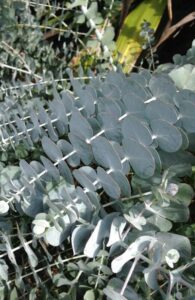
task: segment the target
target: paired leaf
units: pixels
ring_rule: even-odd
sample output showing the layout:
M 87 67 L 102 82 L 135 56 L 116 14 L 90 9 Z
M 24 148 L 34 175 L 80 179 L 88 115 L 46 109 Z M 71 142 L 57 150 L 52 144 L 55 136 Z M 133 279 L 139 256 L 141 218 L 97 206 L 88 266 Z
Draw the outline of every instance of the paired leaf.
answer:
M 123 141 L 123 145 L 125 153 L 130 162 L 130 164 L 132 167 L 135 173 L 142 178 L 147 178 L 151 177 L 154 173 L 155 169 L 155 160 L 149 148 L 132 139 L 125 138 Z
M 98 164 L 103 167 L 106 168 L 119 171 L 122 169 L 122 166 L 120 158 L 118 154 L 110 142 L 104 137 L 98 137 L 91 142 L 94 157 L 97 163 Z
M 127 138 L 134 139 L 140 143 L 146 146 L 148 146 L 152 144 L 152 134 L 147 126 L 137 118 L 131 115 L 129 116 L 127 116 L 122 122 L 122 132 L 124 137 Z
M 158 146 L 163 150 L 167 152 L 176 152 L 181 148 L 182 144 L 182 136 L 180 132 L 177 128 L 166 121 L 162 120 L 152 120 L 150 123 L 150 125 L 152 129 L 154 137 L 158 143 Z

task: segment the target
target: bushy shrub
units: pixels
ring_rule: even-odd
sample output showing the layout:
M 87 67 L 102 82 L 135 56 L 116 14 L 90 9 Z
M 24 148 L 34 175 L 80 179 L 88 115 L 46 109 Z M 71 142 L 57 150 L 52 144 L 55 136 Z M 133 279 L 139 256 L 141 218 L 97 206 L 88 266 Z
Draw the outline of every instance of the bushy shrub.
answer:
M 190 175 L 194 157 L 188 150 L 189 142 L 188 135 L 195 132 L 193 111 L 194 103 L 194 93 L 184 90 L 178 91 L 169 77 L 163 74 L 152 75 L 147 71 L 142 71 L 138 74 L 132 74 L 128 77 L 119 72 L 109 72 L 103 80 L 100 76 L 91 78 L 87 84 L 80 80 L 75 80 L 70 73 L 72 92 L 64 90 L 59 93 L 53 85 L 53 99 L 45 102 L 38 98 L 34 99 L 22 106 L 18 102 L 11 110 L 5 98 L 4 105 L 8 108 L 1 121 L 1 150 L 11 153 L 19 148 L 26 153 L 26 158 L 12 164 L 6 163 L 2 165 L 0 210 L 2 215 L 2 244 L 6 251 L 2 254 L 2 284 L 5 280 L 11 285 L 9 264 L 3 257 L 7 255 L 15 270 L 12 274 L 16 279 L 16 285 L 21 289 L 27 288 L 26 278 L 33 275 L 37 288 L 41 287 L 41 270 L 48 280 L 48 271 L 53 284 L 51 291 L 46 284 L 48 294 L 55 295 L 54 286 L 65 286 L 68 294 L 72 288 L 77 295 L 76 287 L 87 276 L 88 284 L 83 287 L 83 294 L 100 293 L 104 287 L 103 293 L 110 298 L 119 292 L 130 300 L 133 294 L 136 300 L 152 289 L 161 294 L 176 295 L 177 285 L 181 285 L 183 294 L 188 295 L 193 289 L 190 272 L 184 279 L 181 274 L 192 267 L 190 240 L 174 231 L 174 224 L 185 223 L 189 221 L 189 206 L 193 197 L 193 189 L 182 179 Z M 144 291 L 137 281 L 139 277 L 143 283 L 143 277 L 143 273 L 146 284 Z M 17 255 L 23 251 L 27 254 L 22 263 Z M 171 287 L 167 282 L 167 276 L 174 281 Z M 24 271 L 28 263 L 31 271 Z M 9 156 L 4 155 L 4 160 L 9 162 Z M 70 259 L 77 262 L 67 264 Z M 36 152 L 37 160 L 32 159 Z M 131 285 L 127 284 L 131 277 Z M 55 253 L 51 246 L 56 247 Z M 180 264 L 186 265 L 181 269 Z
M 168 74 L 166 68 L 155 73 L 144 70 L 125 76 L 120 70 L 105 72 L 84 71 L 80 68 L 78 77 L 73 76 L 73 70 L 67 69 L 67 63 L 60 65 L 54 48 L 42 41 L 43 35 L 39 28 L 37 39 L 33 39 L 35 49 L 24 47 L 26 61 L 32 68 L 32 74 L 25 74 L 19 71 L 20 65 L 14 66 L 16 73 L 7 73 L 7 67 L 1 70 L 4 81 L 1 90 L 0 122 L 1 175 L 0 222 L 1 238 L 0 269 L 0 299 L 114 299 L 192 299 L 194 292 L 194 220 L 191 214 L 194 194 L 193 187 L 194 146 L 193 141 L 195 130 L 195 92 L 178 88 Z M 4 14 L 4 25 L 8 21 L 15 24 L 15 14 L 19 13 L 20 19 L 31 17 L 35 21 L 39 10 L 29 10 L 29 15 L 25 15 L 26 6 L 19 6 L 20 0 L 12 3 L 4 2 L 2 7 Z M 78 21 L 96 31 L 86 16 L 86 1 L 72 1 L 65 11 L 62 19 L 71 17 L 69 9 L 75 10 L 78 20 L 73 23 L 71 30 L 78 32 Z M 33 38 L 32 27 L 25 35 L 18 33 L 10 38 L 12 48 L 19 38 L 18 45 L 23 47 L 25 42 Z M 90 12 L 97 15 L 96 26 L 101 19 L 96 10 L 94 2 L 89 2 Z M 100 43 L 107 66 L 112 66 L 109 56 L 105 59 L 106 44 Z M 42 10 L 39 16 L 41 20 L 46 20 L 49 13 Z M 10 54 L 6 57 L 8 64 L 17 63 Z M 6 18 L 6 11 L 13 11 L 13 17 Z M 51 51 L 53 59 L 49 59 L 47 46 Z M 46 56 L 40 54 L 46 48 Z M 34 78 L 35 74 L 44 78 Z M 71 59 L 73 52 L 69 49 Z M 5 27 L 2 34 L 5 38 Z

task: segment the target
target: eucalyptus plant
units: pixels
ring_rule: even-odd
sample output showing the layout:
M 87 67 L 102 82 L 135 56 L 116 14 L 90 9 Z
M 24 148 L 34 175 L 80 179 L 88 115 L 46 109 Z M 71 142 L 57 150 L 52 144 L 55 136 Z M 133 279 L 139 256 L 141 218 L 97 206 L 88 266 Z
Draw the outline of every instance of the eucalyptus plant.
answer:
M 113 49 L 113 28 L 108 24 L 102 33 L 103 18 L 95 1 L 69 1 L 63 8 L 54 2 L 50 6 L 47 1 L 42 3 L 30 1 L 26 4 L 20 1 L 4 2 L 1 8 L 4 15 L 2 38 L 6 36 L 5 30 L 10 26 L 16 30 L 30 18 L 32 28 L 19 30 L 17 35 L 7 34 L 12 47 L 1 71 L 3 82 L 1 88 L 0 125 L 0 181 L 1 187 L 0 204 L 0 299 L 114 299 L 193 299 L 195 293 L 194 286 L 194 221 L 191 215 L 191 207 L 194 201 L 193 178 L 195 160 L 193 138 L 195 131 L 195 92 L 176 85 L 169 72 L 160 69 L 153 73 L 140 68 L 139 72 L 125 75 L 115 65 L 110 54 Z M 68 46 L 67 61 L 57 64 L 61 60 L 55 47 L 43 40 L 47 32 L 42 32 L 43 27 L 55 25 L 58 30 L 66 30 L 66 21 L 69 27 L 66 38 L 76 36 L 81 28 L 87 29 L 87 49 L 95 42 L 110 72 L 99 66 L 96 72 L 79 68 L 77 76 L 69 63 L 74 55 L 74 47 Z M 14 46 L 30 40 L 25 49 L 25 61 L 21 52 L 13 53 Z M 104 15 L 112 4 L 110 0 L 109 5 L 105 3 Z M 80 43 L 82 39 L 73 41 L 73 45 Z M 69 23 L 74 11 L 74 22 Z M 79 51 L 83 51 L 83 45 L 79 44 Z M 39 35 L 33 34 L 36 27 Z M 35 9 L 36 5 L 43 10 Z
M 48 252 L 47 245 L 61 249 L 71 248 L 68 258 L 61 259 L 61 263 L 79 258 L 87 259 L 88 263 L 94 261 L 99 265 L 98 278 L 94 273 L 89 284 L 90 288 L 84 287 L 85 294 L 98 293 L 104 287 L 103 293 L 109 298 L 113 296 L 131 298 L 131 294 L 138 298 L 144 295 L 144 291 L 136 288 L 136 280 L 143 272 L 146 286 L 159 295 L 176 295 L 177 286 L 181 285 L 186 295 L 194 289 L 189 274 L 184 280 L 182 273 L 194 266 L 191 257 L 191 245 L 189 239 L 174 232 L 174 223 L 184 223 L 189 221 L 189 206 L 193 197 L 193 189 L 181 179 L 190 175 L 194 158 L 188 150 L 189 142 L 188 135 L 195 132 L 193 112 L 194 92 L 182 90 L 178 91 L 169 76 L 164 74 L 151 75 L 147 70 L 126 76 L 120 72 L 111 71 L 104 78 L 100 76 L 92 77 L 87 84 L 82 80 L 75 80 L 70 71 L 69 73 L 72 91 L 64 90 L 58 92 L 53 84 L 53 99 L 44 103 L 39 98 L 23 106 L 16 102 L 14 109 L 7 109 L 7 114 L 2 114 L 1 127 L 1 151 L 13 151 L 20 145 L 24 145 L 29 154 L 39 148 L 40 152 L 37 160 L 21 159 L 17 166 L 6 164 L 1 173 L 1 191 L 0 212 L 2 216 L 2 241 L 9 259 L 14 266 L 17 285 L 20 289 L 25 288 L 24 277 L 33 276 L 38 289 L 41 281 L 39 273 L 39 251 L 40 244 L 51 261 L 55 261 Z M 16 254 L 22 247 L 25 251 L 31 272 L 26 275 L 17 260 Z M 57 285 L 70 286 L 76 288 L 77 282 L 75 278 L 70 281 L 58 272 Z M 4 273 L 0 273 L 2 282 L 6 279 L 11 287 L 9 265 L 2 259 Z M 26 225 L 20 219 L 6 228 L 6 220 L 10 216 L 28 220 Z M 86 270 L 76 264 L 76 276 L 86 276 Z M 21 246 L 12 247 L 12 233 L 15 239 L 19 239 Z M 26 240 L 24 232 L 32 228 L 31 239 Z M 46 259 L 46 265 L 40 269 L 51 268 Z M 161 274 L 162 285 L 159 281 L 157 274 Z M 186 267 L 178 267 L 178 260 Z M 9 106 L 5 98 L 4 105 Z M 48 272 L 52 279 L 52 271 Z M 167 281 L 167 275 L 172 281 Z M 116 274 L 113 282 L 112 275 Z M 104 279 L 104 266 L 106 274 Z M 68 288 L 67 295 L 71 292 Z

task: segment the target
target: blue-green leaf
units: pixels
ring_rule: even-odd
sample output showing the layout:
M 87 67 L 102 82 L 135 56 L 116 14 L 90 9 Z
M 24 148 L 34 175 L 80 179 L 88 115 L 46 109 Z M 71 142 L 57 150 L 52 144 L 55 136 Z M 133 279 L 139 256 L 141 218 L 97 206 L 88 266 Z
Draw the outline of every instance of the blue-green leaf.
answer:
M 150 177 L 154 174 L 155 168 L 155 160 L 149 148 L 140 144 L 140 143 L 132 139 L 124 139 L 123 141 L 123 145 L 125 153 L 130 162 L 131 165 L 134 171 L 139 177 L 146 178 Z
M 160 100 L 156 100 L 149 103 L 146 108 L 146 114 L 149 120 L 156 120 L 161 119 L 170 123 L 173 124 L 177 122 L 178 113 L 176 110 L 176 109 L 173 104 L 166 103 Z
M 86 143 L 86 141 L 81 137 L 77 135 L 69 133 L 69 135 L 68 135 L 74 149 L 75 151 L 76 149 L 77 154 L 85 165 L 89 165 L 92 161 L 93 157 L 92 148 L 91 150 L 91 145 Z
M 136 241 L 131 244 L 124 253 L 114 259 L 111 264 L 112 268 L 113 273 L 117 273 L 121 270 L 125 263 L 134 258 L 141 253 L 149 246 L 151 242 L 155 240 L 156 239 L 150 236 L 142 236 L 138 238 L 137 237 Z
M 135 116 L 129 115 L 122 121 L 122 129 L 123 137 L 128 138 L 134 139 L 140 143 L 146 146 L 150 146 L 148 145 L 152 144 L 152 134 L 147 126 L 137 118 Z
M 111 143 L 104 137 L 96 137 L 98 138 L 94 139 L 91 143 L 94 156 L 95 159 L 98 164 L 105 168 L 108 168 L 114 170 L 121 170 L 122 168 L 122 166 L 120 158 L 118 154 L 115 150 Z
M 95 185 L 91 182 L 82 170 L 82 168 L 81 168 L 77 170 L 75 170 L 74 169 L 73 174 L 77 181 L 85 188 L 90 191 L 95 191 L 96 189 Z
M 44 151 L 51 160 L 55 162 L 62 159 L 63 157 L 61 150 L 60 150 L 52 140 L 45 136 L 42 139 L 42 146 Z
M 76 111 L 73 111 L 70 121 L 69 128 L 70 126 L 70 133 L 73 134 L 77 135 L 84 139 L 90 139 L 93 135 L 93 131 L 89 123 L 86 118 L 84 118 L 78 110 L 74 110 Z
M 88 239 L 89 239 L 90 234 L 92 230 L 92 228 L 85 226 L 81 226 L 83 225 L 76 227 L 73 231 L 71 237 L 71 241 L 74 255 L 79 253 L 82 252 Z
M 157 141 L 160 148 L 165 151 L 168 152 L 175 152 L 179 150 L 181 148 L 182 144 L 182 136 L 180 132 L 176 127 L 165 121 L 161 120 L 152 120 L 150 124 L 151 127 L 153 132 L 154 138 L 156 138 Z
M 105 191 L 111 198 L 118 199 L 120 196 L 121 191 L 119 186 L 115 180 L 110 175 L 105 172 L 105 170 L 98 166 L 97 171 L 98 178 L 102 185 Z

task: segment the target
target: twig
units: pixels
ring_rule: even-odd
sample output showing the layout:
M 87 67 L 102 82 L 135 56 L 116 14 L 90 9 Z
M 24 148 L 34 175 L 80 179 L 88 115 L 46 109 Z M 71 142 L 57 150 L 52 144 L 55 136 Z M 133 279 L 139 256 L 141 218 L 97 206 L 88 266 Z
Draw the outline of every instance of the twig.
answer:
M 174 34 L 176 30 L 177 30 L 182 26 L 194 20 L 195 20 L 195 11 L 186 16 L 174 25 L 165 29 L 158 43 L 153 47 L 153 51 L 156 51 L 159 46 L 172 35 Z
M 18 72 L 24 73 L 30 75 L 32 75 L 40 79 L 42 79 L 42 77 L 33 73 L 30 71 L 29 71 L 22 69 L 12 66 L 5 64 L 1 62 L 0 63 L 0 67 L 5 68 L 11 69 Z
M 9 50 L 13 53 L 10 54 L 14 55 L 13 54 L 19 58 L 21 62 L 26 68 L 30 73 L 34 73 L 32 71 L 21 55 L 12 47 L 9 45 L 4 41 L 0 42 Z M 34 74 L 35 76 L 39 77 L 38 75 Z
M 124 293 L 129 281 L 130 281 L 132 275 L 136 266 L 136 265 L 140 258 L 139 254 L 134 260 L 133 264 L 132 265 L 126 278 L 122 288 L 120 292 L 121 297 Z
M 45 7 L 50 9 L 52 8 L 57 10 L 68 11 L 71 9 L 69 8 L 63 8 L 65 7 L 51 5 L 38 3 L 33 1 L 29 1 L 29 5 L 32 6 L 37 6 L 35 7 L 40 6 Z
M 76 256 L 62 260 L 61 262 L 56 262 L 49 265 L 49 267 L 52 267 L 60 265 L 62 263 L 68 262 L 72 260 L 76 260 L 81 258 L 85 258 L 87 256 L 85 255 L 78 255 Z M 45 266 L 34 271 L 37 273 L 38 273 L 48 268 L 48 265 Z M 29 273 L 22 276 L 21 275 L 21 279 L 28 277 L 34 274 L 32 273 L 34 272 L 31 272 Z M 8 284 L 12 283 L 13 281 L 14 283 L 14 280 L 10 280 L 9 282 L 8 280 Z

